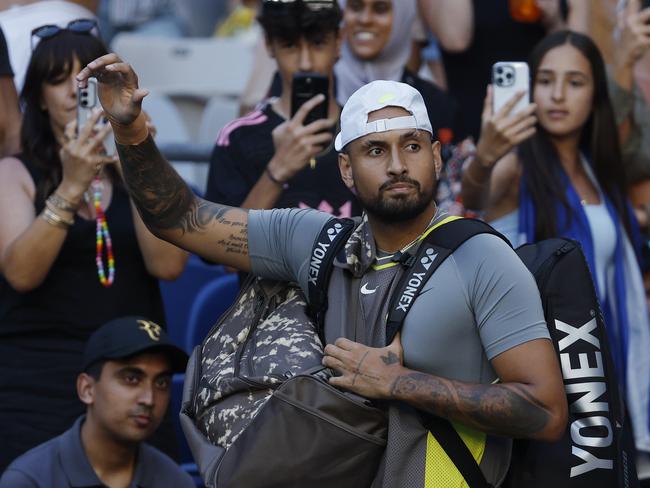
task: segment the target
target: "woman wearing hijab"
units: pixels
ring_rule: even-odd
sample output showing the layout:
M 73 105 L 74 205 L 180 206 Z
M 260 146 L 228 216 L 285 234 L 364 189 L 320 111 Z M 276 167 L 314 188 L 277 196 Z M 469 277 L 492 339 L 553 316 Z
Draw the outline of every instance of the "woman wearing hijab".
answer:
M 423 79 L 405 68 L 411 53 L 411 37 L 417 10 L 416 0 L 401 0 L 397 9 L 397 3 L 392 0 L 340 0 L 344 11 L 344 31 L 345 41 L 342 48 L 341 58 L 335 67 L 337 98 L 340 105 L 344 105 L 350 95 L 362 86 L 372 81 L 380 79 L 405 82 L 415 88 L 423 95 L 432 126 L 443 144 L 462 139 L 465 135 L 459 133 L 459 112 L 456 102 L 443 91 L 430 82 Z

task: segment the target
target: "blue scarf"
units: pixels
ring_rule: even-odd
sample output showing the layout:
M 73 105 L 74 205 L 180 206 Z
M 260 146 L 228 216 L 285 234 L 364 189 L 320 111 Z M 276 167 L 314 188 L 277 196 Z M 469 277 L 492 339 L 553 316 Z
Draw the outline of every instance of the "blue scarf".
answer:
M 615 224 L 616 232 L 616 245 L 614 257 L 615 274 L 614 279 L 614 287 L 617 299 L 613 301 L 610 295 L 611 290 L 607 290 L 605 301 L 600 304 L 606 322 L 612 357 L 616 368 L 620 385 L 626 385 L 624 380 L 627 371 L 628 331 L 627 311 L 625 306 L 626 300 L 626 292 L 624 283 L 623 248 L 623 230 L 620 219 L 610 198 L 601 191 L 601 197 L 604 201 L 610 217 Z M 605 284 L 599 284 L 596 269 L 594 245 L 589 222 L 579 196 L 564 171 L 560 170 L 561 179 L 572 214 L 570 215 L 559 201 L 555 203 L 556 222 L 559 235 L 578 241 L 581 245 L 589 266 L 596 289 L 606 288 Z M 527 242 L 534 242 L 535 238 L 536 218 L 537 210 L 525 183 L 523 175 L 521 179 L 519 198 L 519 232 L 525 234 Z
M 638 282 L 637 278 L 630 280 L 626 273 L 626 269 L 636 271 L 638 264 L 638 256 L 626 242 L 627 237 L 621 220 L 610 198 L 601 191 L 590 167 L 586 167 L 587 173 L 598 190 L 616 230 L 616 244 L 614 256 L 614 280 L 613 287 L 604 282 L 602 289 L 606 289 L 605 299 L 600 304 L 605 320 L 611 353 L 622 394 L 628 398 L 628 405 L 635 403 L 639 408 L 632 407 L 633 424 L 636 417 L 639 430 L 635 432 L 637 440 L 644 439 L 638 447 L 648 451 L 650 439 L 648 429 L 650 413 L 647 401 L 650 389 L 647 372 L 643 371 L 633 375 L 633 385 L 628 385 L 628 363 L 630 348 L 630 333 L 636 342 L 642 336 L 638 334 L 639 329 L 646 330 L 648 325 L 646 312 L 645 320 L 639 321 L 638 313 L 631 323 L 629 317 L 631 312 L 630 303 L 634 307 L 646 307 L 645 296 L 638 286 L 633 290 L 628 290 L 625 283 Z M 580 243 L 593 277 L 596 289 L 600 290 L 596 269 L 594 244 L 588 219 L 578 194 L 564 171 L 560 168 L 559 176 L 572 213 L 567 212 L 566 208 L 559 202 L 554 204 L 558 234 L 575 240 Z M 518 229 L 520 236 L 528 242 L 534 242 L 537 211 L 527 187 L 524 176 L 520 178 Z M 638 363 L 639 349 L 636 344 L 632 353 L 633 368 L 644 367 Z M 638 235 L 638 226 L 633 232 L 633 238 Z M 631 219 L 634 227 L 635 220 Z M 639 416 L 646 417 L 641 420 Z

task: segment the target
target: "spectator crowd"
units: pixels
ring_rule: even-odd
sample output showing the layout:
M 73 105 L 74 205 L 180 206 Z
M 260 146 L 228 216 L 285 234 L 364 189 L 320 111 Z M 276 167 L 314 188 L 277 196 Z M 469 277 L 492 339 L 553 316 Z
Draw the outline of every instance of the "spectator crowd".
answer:
M 650 480 L 650 51 L 650 11 L 641 0 L 125 0 L 0 0 L 0 241 L 0 488 L 19 486 L 80 486 L 193 486 L 179 465 L 186 451 L 178 435 L 172 375 L 183 372 L 188 358 L 177 340 L 187 323 L 172 321 L 169 311 L 180 306 L 180 295 L 163 291 L 195 266 L 219 276 L 239 271 L 298 281 L 303 277 L 291 267 L 303 248 L 282 246 L 283 234 L 252 210 L 313 209 L 362 222 L 364 235 L 373 237 L 364 256 L 347 257 L 361 267 L 386 262 L 418 240 L 399 222 L 431 209 L 424 226 L 451 215 L 484 219 L 514 246 L 563 235 L 581 243 L 606 323 L 613 362 L 634 430 L 638 478 Z M 242 43 L 252 60 L 247 79 L 237 80 L 241 90 L 212 131 L 209 151 L 200 152 L 187 140 L 181 152 L 203 154 L 193 165 L 204 169 L 188 183 L 204 201 L 249 209 L 249 241 L 228 244 L 252 258 L 250 264 L 202 250 L 190 236 L 207 219 L 222 221 L 225 214 L 199 215 L 176 236 L 174 222 L 165 227 L 142 208 L 148 194 L 175 202 L 177 188 L 140 181 L 147 195 L 134 194 L 122 146 L 138 147 L 150 134 L 167 157 L 164 135 L 171 121 L 148 111 L 146 84 L 129 92 L 139 109 L 134 123 L 105 72 L 96 68 L 97 83 L 84 89 L 89 100 L 101 99 L 103 107 L 83 111 L 78 73 L 113 50 L 110 46 L 126 33 L 155 42 L 198 37 Z M 423 142 L 415 136 L 406 141 L 404 155 L 388 141 L 361 147 L 354 142 L 368 131 L 346 140 L 348 106 L 380 79 L 421 97 L 427 120 L 415 127 L 431 134 L 437 166 L 421 176 L 396 167 L 395 160 L 408 161 Z M 392 181 L 425 189 L 429 177 L 434 205 L 426 200 L 410 214 L 393 213 L 372 197 L 364 178 L 373 172 L 369 158 L 394 158 L 387 171 Z M 504 104 L 497 104 L 501 87 L 492 68 L 497 63 L 527 62 L 523 90 L 509 90 Z M 288 214 L 281 231 L 311 237 L 321 220 Z M 404 105 L 386 104 L 362 114 L 364 128 L 375 122 L 375 111 L 386 120 L 405 118 Z M 296 106 L 298 79 L 326 87 Z M 507 467 L 494 447 L 492 482 L 502 483 Z M 377 332 L 346 331 L 346 337 L 374 346 Z M 365 322 L 381 321 L 381 309 L 360 302 Z M 382 486 L 404 486 L 394 474 L 388 457 Z M 499 369 L 485 346 L 480 364 Z M 187 122 L 180 110 L 170 112 L 178 125 Z M 117 61 L 112 69 L 128 74 L 132 68 Z M 526 342 L 544 338 L 529 327 Z M 342 353 L 325 349 L 333 365 Z M 508 260 L 496 246 L 493 261 Z M 378 277 L 374 290 L 392 281 Z M 175 214 L 161 203 L 157 211 Z M 181 103 L 196 103 L 179 93 Z M 128 53 L 116 53 L 129 64 Z

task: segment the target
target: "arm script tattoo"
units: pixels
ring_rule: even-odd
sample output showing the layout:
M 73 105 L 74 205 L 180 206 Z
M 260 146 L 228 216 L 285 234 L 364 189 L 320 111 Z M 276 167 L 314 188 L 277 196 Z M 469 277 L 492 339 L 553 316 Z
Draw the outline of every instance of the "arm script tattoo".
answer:
M 489 434 L 521 438 L 528 438 L 543 430 L 550 420 L 550 413 L 521 385 L 514 384 L 492 385 L 469 384 L 416 372 L 398 376 L 393 385 L 393 396 L 406 401 L 417 408 L 442 417 L 459 422 Z
M 197 197 L 161 154 L 150 136 L 139 145 L 125 145 L 117 144 L 117 148 L 123 168 L 124 178 L 127 188 L 144 222 L 151 230 L 163 235 L 170 230 L 180 230 L 183 234 L 202 231 L 214 221 L 231 228 L 230 235 L 217 243 L 222 246 L 226 253 L 247 254 L 247 228 L 245 224 L 232 219 L 231 212 L 246 212 L 241 209 L 236 209 L 206 201 Z

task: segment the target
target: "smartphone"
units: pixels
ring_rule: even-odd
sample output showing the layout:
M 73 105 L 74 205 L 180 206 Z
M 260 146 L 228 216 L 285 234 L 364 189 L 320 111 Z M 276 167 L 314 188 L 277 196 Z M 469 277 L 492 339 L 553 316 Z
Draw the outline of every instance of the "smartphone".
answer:
M 524 91 L 525 95 L 519 100 L 511 112 L 513 114 L 522 110 L 529 104 L 530 100 L 529 89 L 530 91 L 530 78 L 528 65 L 524 62 L 498 62 L 493 65 L 492 72 L 493 98 L 493 113 L 498 112 L 517 92 Z
M 307 115 L 302 125 L 307 125 L 317 120 L 328 118 L 329 96 L 329 78 L 324 75 L 316 73 L 298 73 L 293 76 L 291 99 L 291 116 L 293 117 L 301 106 L 316 95 L 321 94 L 325 95 L 325 100 L 312 109 Z
M 97 82 L 96 78 L 89 78 L 86 88 L 78 88 L 77 95 L 77 133 L 86 123 L 92 116 L 93 110 L 102 108 L 98 97 Z M 112 155 L 116 153 L 112 132 L 104 140 L 104 144 L 107 154 Z M 97 125 L 98 129 L 108 122 L 101 119 Z
M 650 0 L 643 0 L 641 6 L 641 10 L 648 9 L 646 8 L 650 8 Z

